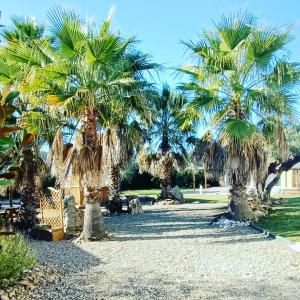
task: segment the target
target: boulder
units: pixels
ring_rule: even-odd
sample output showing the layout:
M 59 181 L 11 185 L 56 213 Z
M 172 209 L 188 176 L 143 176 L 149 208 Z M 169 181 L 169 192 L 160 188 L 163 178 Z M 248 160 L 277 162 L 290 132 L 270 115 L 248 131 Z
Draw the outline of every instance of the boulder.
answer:
M 129 201 L 129 208 L 132 214 L 136 214 L 143 213 L 143 210 L 141 202 L 140 203 L 139 199 L 133 199 Z
M 181 192 L 179 187 L 176 185 L 175 187 L 171 188 L 171 190 L 170 191 L 174 198 L 179 201 L 182 202 L 184 201 L 183 193 Z

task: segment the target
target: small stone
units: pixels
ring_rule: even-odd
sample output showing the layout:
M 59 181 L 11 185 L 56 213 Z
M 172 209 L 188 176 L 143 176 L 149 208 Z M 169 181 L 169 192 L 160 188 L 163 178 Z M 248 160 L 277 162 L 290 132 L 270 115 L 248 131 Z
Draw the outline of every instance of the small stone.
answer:
M 27 280 L 23 280 L 19 282 L 21 286 L 22 285 L 24 287 L 26 287 L 30 285 L 30 282 L 26 281 Z
M 15 291 L 11 291 L 11 293 L 10 291 L 8 295 L 9 297 L 10 298 L 11 298 L 15 296 Z
M 0 299 L 3 300 L 10 300 L 8 296 L 4 295 L 3 296 L 2 294 Z

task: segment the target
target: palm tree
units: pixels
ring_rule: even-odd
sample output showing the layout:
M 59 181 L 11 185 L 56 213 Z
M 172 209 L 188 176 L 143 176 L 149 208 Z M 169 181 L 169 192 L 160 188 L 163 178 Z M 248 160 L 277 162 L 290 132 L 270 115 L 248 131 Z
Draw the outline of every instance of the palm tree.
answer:
M 109 175 L 110 179 L 109 200 L 106 205 L 111 213 L 118 213 L 122 212 L 121 189 L 121 172 L 133 158 L 138 150 L 144 143 L 144 137 L 145 135 L 139 123 L 135 120 L 128 122 L 119 119 L 119 122 L 109 128 L 103 136 L 103 144 L 108 145 L 106 160 L 108 160 L 107 165 L 109 165 L 110 174 Z
M 156 95 L 152 96 L 151 106 L 153 115 L 153 119 L 148 129 L 148 143 L 146 148 L 139 153 L 138 157 L 138 161 L 140 168 L 140 172 L 148 172 L 160 178 L 161 186 L 161 191 L 158 199 L 171 199 L 175 197 L 170 193 L 171 186 L 171 173 L 173 167 L 182 168 L 185 162 L 184 155 L 186 155 L 186 149 L 187 143 L 193 132 L 191 127 L 186 122 L 185 116 L 180 113 L 187 103 L 185 97 L 178 95 L 170 90 L 169 86 L 165 84 L 160 95 Z
M 143 76 L 143 72 L 157 66 L 148 62 L 148 56 L 133 49 L 134 39 L 122 39 L 119 33 L 110 31 L 111 19 L 106 20 L 102 25 L 99 32 L 95 32 L 73 12 L 56 8 L 49 13 L 51 38 L 45 39 L 41 43 L 29 46 L 19 41 L 15 41 L 8 46 L 7 52 L 12 59 L 28 66 L 27 73 L 23 80 L 22 91 L 45 99 L 52 110 L 58 110 L 75 120 L 77 124 L 76 131 L 76 141 L 70 150 L 64 164 L 60 169 L 64 175 L 56 174 L 64 181 L 71 173 L 79 177 L 84 190 L 85 204 L 85 214 L 82 238 L 91 240 L 100 239 L 105 236 L 104 226 L 99 203 L 98 189 L 101 182 L 99 177 L 105 167 L 102 163 L 105 159 L 105 154 L 100 135 L 100 126 L 105 127 L 107 121 L 105 117 L 105 109 L 120 113 L 125 100 L 128 108 L 135 110 L 137 97 L 135 97 L 146 85 Z M 53 157 L 58 162 L 62 162 L 62 149 L 61 132 L 59 132 L 53 144 L 53 148 L 57 150 Z
M 20 40 L 29 44 L 33 42 L 31 41 L 42 39 L 44 34 L 44 26 L 36 23 L 33 18 L 26 18 L 18 16 L 14 16 L 10 18 L 13 24 L 14 25 L 9 28 L 4 27 L 1 31 L 2 36 L 7 42 L 15 40 Z
M 223 16 L 220 22 L 214 25 L 213 30 L 204 30 L 202 39 L 196 43 L 190 42 L 184 43 L 192 53 L 191 56 L 197 64 L 180 68 L 181 72 L 190 76 L 190 81 L 180 87 L 188 93 L 192 98 L 188 108 L 196 112 L 192 117 L 201 117 L 203 121 L 211 126 L 212 140 L 216 141 L 227 153 L 227 159 L 224 167 L 228 170 L 231 184 L 230 197 L 230 209 L 231 217 L 236 220 L 246 220 L 252 217 L 247 201 L 246 186 L 250 173 L 259 174 L 266 156 L 265 149 L 267 140 L 258 125 L 259 121 L 279 123 L 292 118 L 294 114 L 295 96 L 294 92 L 299 80 L 299 69 L 297 64 L 288 62 L 285 50 L 286 46 L 291 39 L 290 30 L 282 27 L 258 27 L 253 16 L 246 12 L 243 14 L 239 14 L 228 17 Z
M 9 106 L 15 113 L 11 115 L 10 122 L 18 129 L 18 133 L 15 133 L 9 137 L 13 140 L 13 147 L 11 147 L 10 152 L 6 154 L 6 160 L 10 162 L 9 168 L 6 169 L 5 176 L 15 179 L 15 187 L 20 191 L 21 197 L 20 226 L 25 229 L 32 227 L 37 221 L 37 209 L 39 205 L 38 199 L 41 170 L 44 166 L 42 160 L 39 155 L 39 150 L 38 143 L 41 136 L 48 136 L 52 133 L 50 127 L 43 131 L 32 132 L 33 123 L 29 122 L 33 115 L 37 115 L 35 119 L 39 122 L 49 126 L 49 122 L 44 123 L 46 119 L 54 119 L 50 114 L 45 118 L 46 113 L 42 111 L 38 108 L 34 108 L 32 104 L 28 101 L 28 98 L 16 91 L 11 93 L 15 97 L 8 97 Z M 1 33 L 8 45 L 12 44 L 23 43 L 30 48 L 42 41 L 44 29 L 44 27 L 35 23 L 32 19 L 25 19 L 21 17 L 12 17 L 13 27 L 9 28 L 3 28 Z M 5 47 L 2 47 L 1 53 L 0 82 L 8 87 L 14 86 L 16 89 L 20 80 L 20 76 L 22 72 L 20 64 L 10 58 L 7 54 Z

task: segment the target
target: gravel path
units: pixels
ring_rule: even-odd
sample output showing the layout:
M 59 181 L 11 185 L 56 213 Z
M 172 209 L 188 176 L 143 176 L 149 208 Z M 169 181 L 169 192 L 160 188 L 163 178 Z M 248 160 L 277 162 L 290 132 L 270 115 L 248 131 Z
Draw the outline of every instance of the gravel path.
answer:
M 222 210 L 222 204 L 188 204 L 172 206 L 144 206 L 145 213 L 140 215 L 128 215 L 106 218 L 106 224 L 111 235 L 110 240 L 76 245 L 69 241 L 48 243 L 44 242 L 33 243 L 37 250 L 42 263 L 54 266 L 64 275 L 60 283 L 37 290 L 35 299 L 86 299 L 216 299 L 300 299 L 300 253 L 295 252 L 282 242 L 269 239 L 249 228 L 218 228 L 210 225 L 212 215 Z

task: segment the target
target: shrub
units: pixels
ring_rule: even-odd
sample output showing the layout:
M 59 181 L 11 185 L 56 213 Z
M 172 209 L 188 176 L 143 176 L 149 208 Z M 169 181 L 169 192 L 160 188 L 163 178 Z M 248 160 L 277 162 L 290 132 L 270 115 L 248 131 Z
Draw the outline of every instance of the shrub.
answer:
M 45 230 L 50 228 L 50 226 L 46 224 L 36 224 L 34 227 L 34 229 L 41 230 Z
M 14 235 L 10 236 L 0 237 L 0 287 L 1 289 L 3 279 L 17 279 L 21 277 L 23 269 L 30 269 L 34 267 L 36 263 L 36 258 L 32 250 L 25 242 L 21 235 Z
M 159 188 L 160 184 L 159 183 L 159 179 L 144 171 L 141 175 L 139 172 L 139 168 L 137 163 L 131 163 L 123 173 L 122 178 L 121 186 L 122 190 L 135 189 L 144 189 Z
M 140 189 L 145 189 L 160 188 L 160 182 L 158 177 L 155 177 L 150 174 L 145 172 L 140 175 L 139 170 L 138 164 L 134 162 L 129 165 L 123 173 L 122 175 L 121 190 Z M 171 176 L 171 183 L 173 187 L 177 185 L 181 188 L 193 188 L 193 174 L 191 170 L 186 170 L 183 172 L 178 172 L 177 170 L 173 169 Z M 195 182 L 196 188 L 198 188 L 201 183 L 204 187 L 204 174 L 203 170 L 196 171 Z M 209 186 L 218 186 L 219 184 L 218 179 L 213 179 L 209 178 L 207 182 Z
M 1 226 L 5 224 L 5 222 L 4 218 L 0 215 L 0 229 L 1 227 Z

